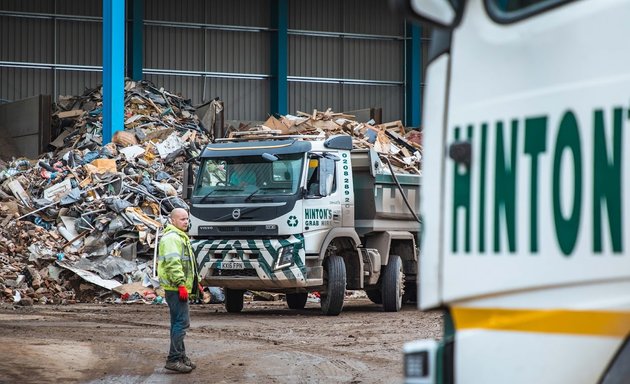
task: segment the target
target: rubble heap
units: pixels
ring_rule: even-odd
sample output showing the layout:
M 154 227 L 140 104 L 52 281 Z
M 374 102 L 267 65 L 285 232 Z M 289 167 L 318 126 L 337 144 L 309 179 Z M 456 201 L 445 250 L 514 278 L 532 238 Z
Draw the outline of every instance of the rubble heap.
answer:
M 51 144 L 52 151 L 42 155 L 37 160 L 19 159 L 7 163 L 0 161 L 0 301 L 57 302 L 89 299 L 133 281 L 144 280 L 147 287 L 153 274 L 152 258 L 157 233 L 164 223 L 165 216 L 174 207 L 186 205 L 178 196 L 182 188 L 180 181 L 184 162 L 193 162 L 210 139 L 189 101 L 158 88 L 147 82 L 126 81 L 125 90 L 125 130 L 116 132 L 111 143 L 102 146 L 102 87 L 92 88 L 80 96 L 62 97 L 55 107 L 53 119 L 58 136 Z M 87 297 L 77 297 L 81 292 Z
M 397 121 L 381 124 L 376 124 L 372 121 L 364 123 L 353 120 L 354 116 L 341 113 L 332 112 L 330 108 L 323 112 L 315 110 L 310 114 L 298 111 L 296 115 L 288 115 L 276 117 L 272 116 L 261 126 L 252 128 L 242 126 L 239 130 L 229 133 L 229 137 L 238 137 L 247 138 L 248 136 L 257 137 L 266 133 L 284 135 L 307 135 L 319 138 L 326 138 L 332 135 L 346 134 L 353 136 L 353 148 L 372 148 L 383 158 L 388 160 L 397 172 L 421 174 L 422 142 L 422 133 L 417 130 L 406 130 L 401 121 Z
M 115 133 L 111 143 L 102 146 L 102 87 L 90 89 L 80 96 L 61 97 L 54 109 L 51 151 L 34 160 L 21 158 L 6 162 L 0 160 L 0 302 L 12 301 L 27 305 L 34 303 L 69 303 L 113 298 L 112 290 L 126 300 L 162 302 L 151 287 L 158 285 L 153 279 L 153 257 L 159 232 L 165 223 L 165 217 L 174 207 L 187 207 L 181 199 L 183 165 L 187 162 L 195 164 L 198 155 L 211 138 L 201 121 L 211 123 L 212 119 L 199 119 L 191 102 L 146 82 L 127 81 L 125 88 L 125 129 Z M 414 130 L 407 132 L 399 121 L 379 125 L 354 121 L 352 116 L 329 111 L 318 111 L 269 118 L 265 123 L 254 128 L 243 127 L 228 134 L 232 137 L 262 136 L 266 134 L 303 135 L 326 137 L 336 134 L 350 134 L 356 148 L 373 148 L 399 170 L 411 173 L 421 173 L 421 133 Z

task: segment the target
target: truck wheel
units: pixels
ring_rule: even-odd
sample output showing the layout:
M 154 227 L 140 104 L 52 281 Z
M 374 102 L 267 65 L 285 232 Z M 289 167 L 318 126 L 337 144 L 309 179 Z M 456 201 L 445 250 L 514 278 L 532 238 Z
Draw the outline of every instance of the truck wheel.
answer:
M 232 313 L 239 313 L 243 308 L 243 300 L 244 290 L 237 290 L 226 288 L 225 291 L 225 307 L 227 312 Z
M 302 309 L 304 308 L 307 301 L 308 295 L 309 294 L 305 292 L 303 293 L 287 293 L 286 296 L 286 300 L 287 304 L 290 309 Z
M 402 303 L 402 299 L 404 292 L 404 275 L 402 262 L 400 256 L 396 255 L 390 255 L 389 260 L 382 277 L 381 290 L 383 307 L 386 312 L 396 312 L 400 310 Z
M 321 298 L 321 308 L 323 313 L 328 316 L 336 316 L 342 311 L 345 294 L 346 278 L 345 262 L 341 256 L 329 256 L 324 262 L 324 280 L 326 287 L 324 291 L 320 292 Z
M 368 297 L 373 303 L 378 304 L 382 304 L 382 295 L 380 289 L 371 289 L 369 290 L 365 290 L 366 293 Z

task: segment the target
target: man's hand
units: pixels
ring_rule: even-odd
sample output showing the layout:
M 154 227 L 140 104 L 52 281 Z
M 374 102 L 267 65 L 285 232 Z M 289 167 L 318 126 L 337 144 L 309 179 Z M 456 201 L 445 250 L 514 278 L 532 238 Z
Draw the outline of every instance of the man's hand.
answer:
M 185 286 L 184 287 L 183 285 L 178 287 L 180 301 L 188 301 L 188 292 Z
M 203 287 L 200 282 L 198 285 L 198 292 L 199 294 L 203 294 Z

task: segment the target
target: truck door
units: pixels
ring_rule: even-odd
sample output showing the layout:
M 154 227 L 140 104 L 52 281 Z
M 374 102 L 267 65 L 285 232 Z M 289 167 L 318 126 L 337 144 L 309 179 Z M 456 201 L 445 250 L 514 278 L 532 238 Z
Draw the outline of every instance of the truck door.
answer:
M 305 183 L 306 194 L 303 204 L 304 211 L 303 222 L 303 230 L 306 241 L 306 253 L 318 253 L 320 246 L 331 228 L 340 226 L 342 217 L 341 206 L 342 191 L 338 181 L 337 162 L 341 160 L 337 155 L 313 154 L 308 159 L 309 163 Z

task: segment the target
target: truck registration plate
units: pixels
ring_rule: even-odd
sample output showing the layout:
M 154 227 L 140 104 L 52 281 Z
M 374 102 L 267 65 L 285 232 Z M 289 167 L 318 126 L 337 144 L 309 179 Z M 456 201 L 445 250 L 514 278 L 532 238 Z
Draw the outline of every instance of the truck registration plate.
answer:
M 220 266 L 220 269 L 244 269 L 244 263 L 242 262 L 222 262 Z

